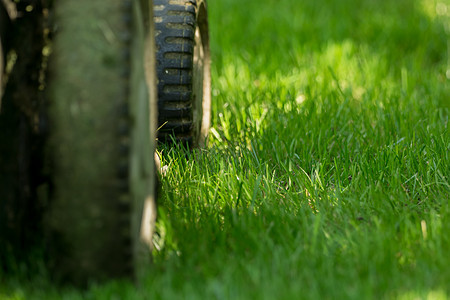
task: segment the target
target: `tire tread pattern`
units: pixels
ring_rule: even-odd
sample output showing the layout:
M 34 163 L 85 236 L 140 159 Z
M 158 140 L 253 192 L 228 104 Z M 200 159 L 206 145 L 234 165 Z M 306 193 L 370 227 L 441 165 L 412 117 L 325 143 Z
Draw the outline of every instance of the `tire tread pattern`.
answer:
M 197 5 L 195 0 L 154 0 L 154 6 L 157 53 L 156 52 L 158 81 L 158 138 L 162 141 L 170 141 L 172 134 L 178 141 L 192 143 L 193 127 L 192 91 L 193 55 L 195 40 L 196 16 Z

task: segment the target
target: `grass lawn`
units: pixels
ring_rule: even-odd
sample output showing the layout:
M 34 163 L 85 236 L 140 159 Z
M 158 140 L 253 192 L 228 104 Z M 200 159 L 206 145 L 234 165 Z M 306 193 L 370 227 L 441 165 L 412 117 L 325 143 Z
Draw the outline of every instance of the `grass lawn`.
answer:
M 210 0 L 209 5 L 213 69 L 213 117 L 209 148 L 191 153 L 183 150 L 161 149 L 164 163 L 171 169 L 163 179 L 159 208 L 158 235 L 155 239 L 154 264 L 147 278 L 137 288 L 130 282 L 117 281 L 92 286 L 86 291 L 59 289 L 51 284 L 45 275 L 4 280 L 0 289 L 0 299 L 345 299 L 450 299 L 450 136 L 448 119 L 450 103 L 450 0 Z

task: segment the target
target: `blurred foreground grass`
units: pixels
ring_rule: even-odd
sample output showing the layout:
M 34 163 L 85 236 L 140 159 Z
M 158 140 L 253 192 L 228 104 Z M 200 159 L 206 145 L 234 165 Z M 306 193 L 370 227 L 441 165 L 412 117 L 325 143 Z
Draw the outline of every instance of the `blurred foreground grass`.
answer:
M 1 299 L 152 299 L 156 298 L 243 299 L 353 298 L 446 299 L 450 296 L 450 211 L 448 110 L 450 102 L 450 0 L 282 0 L 209 0 L 209 7 L 213 57 L 213 122 L 208 149 L 191 153 L 178 149 L 162 149 L 164 163 L 170 166 L 170 172 L 163 178 L 154 264 L 146 280 L 136 287 L 129 282 L 113 282 L 92 286 L 86 291 L 57 288 L 43 275 L 38 274 L 3 280 L 0 292 Z

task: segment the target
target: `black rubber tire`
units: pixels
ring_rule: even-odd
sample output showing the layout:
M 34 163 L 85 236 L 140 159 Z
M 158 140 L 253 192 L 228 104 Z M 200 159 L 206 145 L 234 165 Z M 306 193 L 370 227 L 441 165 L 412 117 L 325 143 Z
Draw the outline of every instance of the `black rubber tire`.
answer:
M 44 219 L 50 247 L 49 262 L 52 271 L 58 279 L 79 283 L 106 278 L 138 275 L 145 268 L 150 257 L 152 226 L 155 220 L 155 185 L 156 177 L 153 157 L 156 137 L 156 78 L 152 23 L 152 0 L 60 0 L 54 2 L 55 31 L 53 42 L 53 52 L 51 57 L 48 93 L 50 101 L 49 111 L 50 133 L 47 160 L 50 167 L 51 189 L 42 196 L 49 195 L 49 209 Z
M 9 43 L 10 37 L 12 30 L 12 26 L 10 16 L 6 5 L 7 4 L 0 0 L 0 110 L 1 108 L 2 98 L 4 90 L 4 80 L 3 78 L 6 61 L 6 56 L 8 52 L 9 48 Z
M 35 248 L 39 246 L 42 239 L 41 220 L 41 205 L 36 201 L 36 191 L 42 180 L 42 148 L 45 138 L 40 111 L 42 100 L 42 94 L 39 90 L 42 61 L 43 27 L 42 5 L 35 5 L 33 11 L 28 13 L 24 18 L 12 22 L 17 14 L 17 10 L 22 13 L 20 5 L 10 0 L 0 1 L 0 38 L 3 55 L 0 59 L 5 68 L 6 54 L 13 48 L 15 60 L 14 67 L 8 70 L 8 82 L 0 76 L 3 86 L 3 96 L 1 100 L 0 125 L 0 243 L 0 268 L 5 271 L 14 269 L 18 262 L 28 264 L 35 260 L 29 257 Z
M 156 56 L 157 62 L 158 90 L 158 139 L 164 142 L 171 141 L 173 136 L 178 141 L 185 142 L 194 147 L 205 145 L 210 123 L 211 98 L 210 75 L 210 57 L 206 1 L 202 0 L 154 0 L 156 42 L 157 50 Z
M 5 43 L 6 37 L 7 32 L 9 31 L 10 21 L 9 16 L 2 2 L 0 0 L 0 108 L 1 110 L 1 105 L 2 101 L 1 101 L 3 94 L 3 80 L 4 66 L 6 62 L 6 55 L 7 51 Z

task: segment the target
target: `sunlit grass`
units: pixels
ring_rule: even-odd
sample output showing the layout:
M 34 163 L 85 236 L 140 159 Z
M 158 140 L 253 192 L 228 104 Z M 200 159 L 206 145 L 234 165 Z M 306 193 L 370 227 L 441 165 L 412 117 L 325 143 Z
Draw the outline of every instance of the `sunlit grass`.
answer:
M 208 149 L 192 151 L 161 148 L 164 164 L 169 165 L 169 172 L 163 177 L 154 256 L 155 263 L 146 280 L 135 289 L 131 283 L 115 282 L 92 287 L 88 291 L 60 290 L 48 283 L 24 284 L 9 282 L 4 294 L 32 299 L 45 298 L 38 288 L 47 289 L 52 297 L 106 299 L 178 298 L 219 299 L 349 299 L 399 298 L 404 299 L 447 299 L 449 295 L 450 269 L 449 151 L 448 110 L 450 106 L 450 24 L 450 3 L 446 0 L 363 0 L 265 1 L 215 0 L 209 2 L 213 58 L 213 119 Z
M 177 151 L 168 153 L 166 162 L 176 171 L 165 177 L 165 213 L 170 217 L 176 248 L 171 257 L 182 264 L 183 276 L 194 277 L 183 288 L 202 280 L 203 288 L 187 295 L 217 295 L 227 298 L 239 297 L 280 298 L 310 297 L 355 298 L 402 297 L 404 290 L 445 288 L 450 274 L 446 270 L 448 245 L 447 230 L 449 186 L 448 148 L 449 144 L 448 124 L 449 88 L 446 76 L 448 39 L 444 18 L 423 12 L 424 3 L 407 1 L 342 1 L 338 4 L 328 1 L 309 2 L 303 1 L 266 5 L 255 2 L 224 1 L 211 4 L 219 9 L 212 11 L 213 31 L 217 35 L 213 68 L 215 111 L 209 150 L 194 154 L 186 161 Z M 243 33 L 238 35 L 228 34 L 224 29 Z

